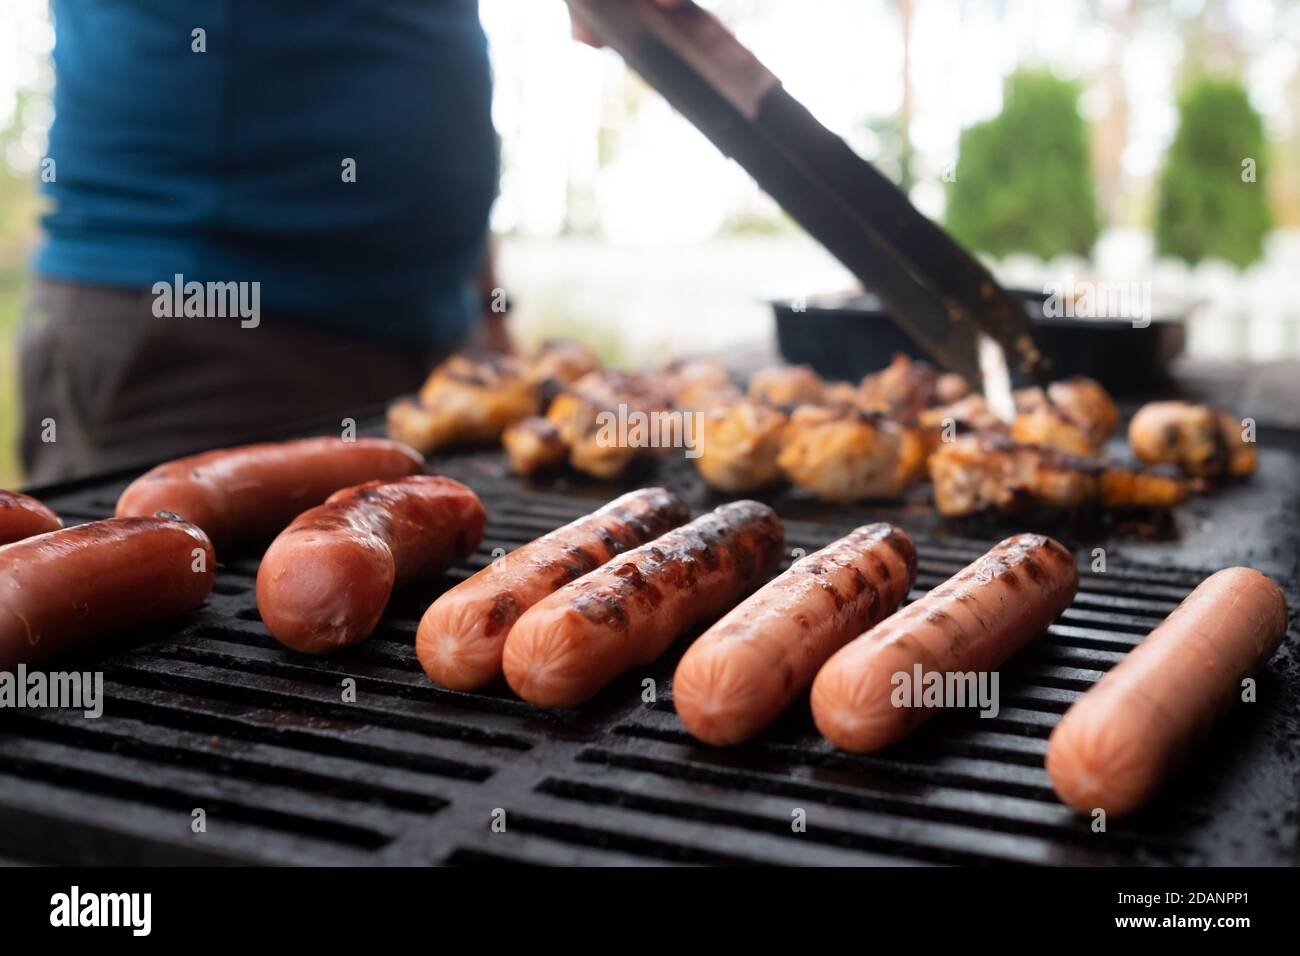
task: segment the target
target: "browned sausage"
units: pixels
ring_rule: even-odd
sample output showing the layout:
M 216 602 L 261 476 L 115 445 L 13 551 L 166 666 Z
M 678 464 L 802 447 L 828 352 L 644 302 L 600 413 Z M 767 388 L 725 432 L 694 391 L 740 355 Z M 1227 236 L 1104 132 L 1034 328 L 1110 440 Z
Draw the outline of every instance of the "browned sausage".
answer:
M 748 739 L 774 720 L 810 684 L 821 665 L 840 647 L 895 611 L 907 595 L 915 578 L 916 552 L 910 539 L 897 527 L 882 522 L 860 528 L 802 560 L 726 614 L 689 647 L 676 671 L 672 689 L 676 710 L 689 731 L 700 740 L 715 745 L 732 745 Z
M 222 449 L 168 462 L 153 469 L 130 484 L 118 499 L 117 516 L 152 515 L 159 511 L 175 513 L 204 529 L 218 549 L 272 537 L 303 510 L 321 503 L 334 491 L 370 480 L 398 478 L 423 471 L 423 458 L 407 446 L 384 439 L 362 438 L 351 441 L 327 437 Z
M 844 647 L 828 661 L 814 680 L 811 698 L 814 719 L 821 733 L 840 748 L 855 752 L 877 751 L 901 739 L 935 713 L 933 708 L 894 705 L 895 674 L 911 677 L 919 664 L 923 674 L 985 673 L 997 668 L 1016 651 L 1041 634 L 1072 600 L 1077 589 L 1077 570 L 1072 553 L 1050 537 L 1026 534 L 1010 537 L 935 589 Z
M 1205 580 L 1145 639 L 1068 710 L 1050 737 L 1045 763 L 1056 792 L 1064 802 L 1084 813 L 1103 808 L 1108 815 L 1120 816 L 1136 810 L 1152 798 L 1168 775 L 1181 765 L 1241 692 L 1242 679 L 1259 670 L 1278 647 L 1286 631 L 1287 613 L 1283 592 L 1267 577 L 1251 568 L 1237 567 L 1219 571 Z
M 63 527 L 61 519 L 49 508 L 35 499 L 21 493 L 0 490 L 0 547 L 32 536 L 57 530 Z
M 395 588 L 436 577 L 453 564 L 471 555 L 483 538 L 486 520 L 484 507 L 471 489 L 449 478 L 420 475 L 389 481 L 373 481 L 337 492 L 324 504 L 304 512 L 272 542 L 261 562 L 257 577 L 257 604 L 263 620 L 274 637 L 288 647 L 307 653 L 325 653 L 362 640 L 372 634 Z
M 458 690 L 475 690 L 501 676 L 503 648 L 510 630 L 523 612 L 562 586 L 590 572 L 619 553 L 643 545 L 687 520 L 688 510 L 675 495 L 661 488 L 649 488 L 626 494 L 602 508 L 505 555 L 438 598 L 424 614 L 417 633 L 416 651 L 425 673 L 436 683 Z
M 20 663 L 33 664 L 94 639 L 182 614 L 202 604 L 214 581 L 216 564 L 211 544 L 201 529 L 176 519 L 161 516 L 122 518 L 92 522 L 34 537 L 0 548 L 0 670 L 13 670 Z
M 779 561 L 783 540 L 782 522 L 770 508 L 755 501 L 738 501 L 726 505 L 617 558 L 541 600 L 519 618 L 506 640 L 502 664 L 508 684 L 525 700 L 543 706 L 574 706 L 587 700 L 616 677 L 635 666 L 655 660 L 687 629 L 724 611 L 769 576 Z

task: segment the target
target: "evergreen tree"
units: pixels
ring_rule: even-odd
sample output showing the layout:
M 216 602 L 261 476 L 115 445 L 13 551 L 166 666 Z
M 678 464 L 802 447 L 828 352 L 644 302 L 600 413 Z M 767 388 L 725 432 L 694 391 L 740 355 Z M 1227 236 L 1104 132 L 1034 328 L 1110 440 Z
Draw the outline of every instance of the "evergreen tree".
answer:
M 949 187 L 946 224 L 955 237 L 970 248 L 998 256 L 1013 252 L 1030 252 L 1046 260 L 1063 253 L 1087 255 L 1098 237 L 1099 225 L 1090 162 L 1087 128 L 1077 109 L 1077 85 L 1046 72 L 1023 70 L 1008 77 L 1002 110 L 997 117 L 970 127 L 961 134 L 954 182 Z
M 1261 118 L 1250 104 L 1245 89 L 1235 81 L 1205 77 L 1191 82 L 1179 100 L 1179 123 L 1161 179 L 1155 229 L 1157 251 L 1194 264 L 1207 257 L 1219 257 L 1242 267 L 1260 258 L 1271 221 L 1264 178 L 1265 137 Z

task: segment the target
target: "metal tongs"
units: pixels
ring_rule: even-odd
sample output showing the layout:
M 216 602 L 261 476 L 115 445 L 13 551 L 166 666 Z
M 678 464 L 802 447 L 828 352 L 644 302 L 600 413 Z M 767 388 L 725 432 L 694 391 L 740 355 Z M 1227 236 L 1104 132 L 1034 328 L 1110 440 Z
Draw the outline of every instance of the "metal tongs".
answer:
M 1037 384 L 1046 385 L 1048 363 L 1035 344 L 1031 320 L 1022 303 L 1003 289 L 983 265 L 913 206 L 904 193 L 816 119 L 782 87 L 780 81 L 713 16 L 692 2 L 668 10 L 648 0 L 566 0 L 577 23 L 601 38 L 724 153 L 738 162 L 791 216 L 880 298 L 893 319 L 940 365 L 965 376 L 973 384 L 1009 394 L 1009 385 L 995 383 L 1011 364 Z M 1002 347 L 989 349 L 989 339 Z

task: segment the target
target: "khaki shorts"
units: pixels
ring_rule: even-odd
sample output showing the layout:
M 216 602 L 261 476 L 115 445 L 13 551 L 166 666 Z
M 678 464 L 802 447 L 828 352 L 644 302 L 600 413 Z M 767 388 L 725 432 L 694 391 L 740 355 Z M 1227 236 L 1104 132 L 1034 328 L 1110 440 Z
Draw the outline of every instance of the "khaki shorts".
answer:
M 310 428 L 329 428 L 333 420 L 374 412 L 386 399 L 417 390 L 434 363 L 448 353 L 361 343 L 263 319 L 256 328 L 242 328 L 237 318 L 158 318 L 153 313 L 153 293 L 33 278 L 20 336 L 21 455 L 28 484 L 44 484 L 91 473 L 141 466 L 180 455 Z

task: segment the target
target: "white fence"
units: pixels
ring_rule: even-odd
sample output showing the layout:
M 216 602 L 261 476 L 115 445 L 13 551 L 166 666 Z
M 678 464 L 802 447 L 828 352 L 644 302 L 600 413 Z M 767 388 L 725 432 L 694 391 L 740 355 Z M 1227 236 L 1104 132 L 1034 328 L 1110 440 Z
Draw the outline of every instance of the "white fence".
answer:
M 811 239 L 795 233 L 776 236 L 730 237 L 679 245 L 633 245 L 578 238 L 542 239 L 506 238 L 501 245 L 500 278 L 520 307 L 512 319 L 515 329 L 529 343 L 553 334 L 591 335 L 616 344 L 624 362 L 652 365 L 668 353 L 717 351 L 738 345 L 772 340 L 773 323 L 767 298 L 796 296 L 851 288 L 854 278 Z M 1070 276 L 1082 281 L 1150 284 L 1152 312 L 1191 311 L 1187 352 L 1200 357 L 1265 360 L 1300 356 L 1300 229 L 1272 235 L 1264 261 L 1240 271 L 1222 262 L 1206 262 L 1194 267 L 1153 257 L 1151 236 L 1141 231 L 1113 230 L 1101 237 L 1092 263 L 1064 258 L 1047 263 L 1015 255 L 993 266 L 1007 285 L 1044 290 Z

